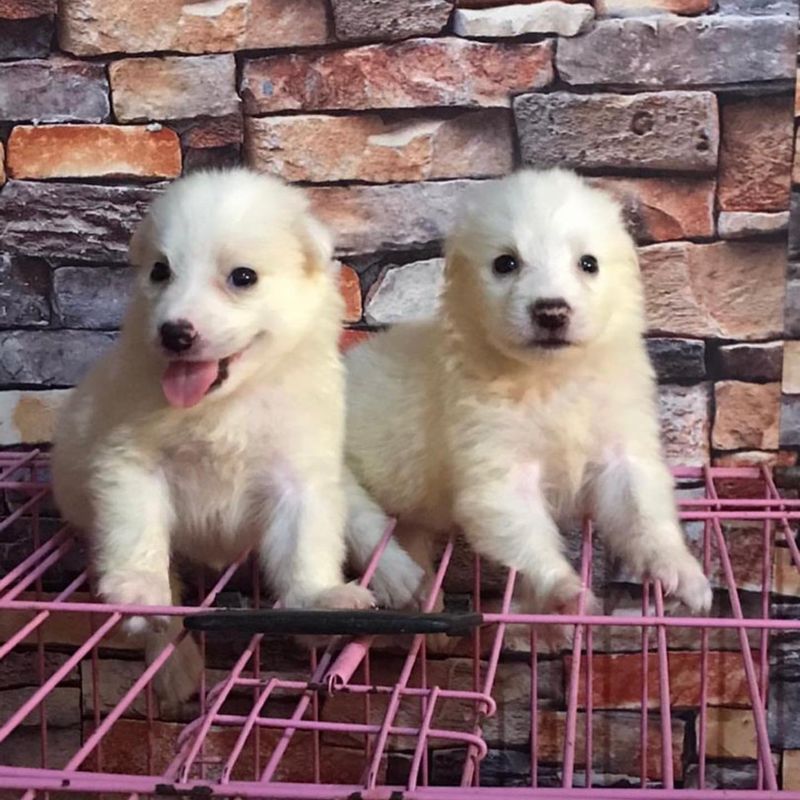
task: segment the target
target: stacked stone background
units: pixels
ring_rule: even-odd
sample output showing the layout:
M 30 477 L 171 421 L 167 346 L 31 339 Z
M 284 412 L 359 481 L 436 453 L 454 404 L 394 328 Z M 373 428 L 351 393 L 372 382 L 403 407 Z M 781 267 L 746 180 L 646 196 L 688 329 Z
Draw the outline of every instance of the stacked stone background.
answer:
M 800 207 L 792 219 L 787 283 L 787 235 L 790 201 L 800 202 L 800 167 L 792 168 L 797 9 L 791 0 L 541 0 L 512 6 L 502 0 L 159 0 L 0 0 L 0 446 L 46 443 L 52 432 L 52 412 L 89 365 L 116 337 L 132 275 L 125 265 L 127 238 L 162 183 L 198 167 L 244 163 L 307 186 L 315 207 L 336 233 L 351 342 L 373 328 L 432 312 L 442 276 L 440 238 L 465 187 L 523 164 L 574 166 L 620 196 L 639 245 L 647 295 L 651 353 L 658 372 L 665 441 L 673 463 L 794 463 L 800 440 Z M 712 645 L 714 780 L 731 785 L 752 785 L 755 773 L 751 718 L 730 652 L 737 644 L 722 637 Z M 640 672 L 634 643 L 614 639 L 596 662 L 602 723 L 595 740 L 612 742 L 595 768 L 606 775 L 630 774 L 636 767 L 630 715 L 640 700 L 625 693 Z M 528 681 L 514 659 L 501 665 L 501 691 L 508 702 L 492 740 L 489 773 L 524 782 L 527 720 L 514 715 Z M 697 637 L 672 638 L 671 676 L 676 688 L 676 774 L 692 782 Z M 88 662 L 63 685 L 48 708 L 59 743 L 52 753 L 72 751 L 92 713 Z M 541 681 L 549 704 L 544 751 L 555 764 L 567 657 L 547 661 Z M 800 735 L 773 715 L 773 738 L 785 787 L 800 787 Z M 126 645 L 117 641 L 102 673 L 106 705 L 129 685 L 132 668 Z M 31 666 L 24 651 L 0 679 L 0 718 L 18 703 Z M 793 660 L 777 654 L 773 708 L 796 708 Z M 734 554 L 742 588 L 759 589 L 753 535 Z M 141 732 L 140 720 L 123 720 L 115 749 L 122 767 Z M 25 759 L 37 734 L 33 724 L 0 758 Z M 74 622 L 50 629 L 48 639 L 69 646 L 78 637 Z M 0 563 L 18 558 L 26 542 L 0 542 Z M 441 660 L 442 681 L 461 675 L 458 658 Z M 157 736 L 167 746 L 178 728 L 165 721 Z M 445 751 L 435 759 L 442 776 L 454 767 Z M 785 582 L 781 591 L 790 599 L 800 588 Z

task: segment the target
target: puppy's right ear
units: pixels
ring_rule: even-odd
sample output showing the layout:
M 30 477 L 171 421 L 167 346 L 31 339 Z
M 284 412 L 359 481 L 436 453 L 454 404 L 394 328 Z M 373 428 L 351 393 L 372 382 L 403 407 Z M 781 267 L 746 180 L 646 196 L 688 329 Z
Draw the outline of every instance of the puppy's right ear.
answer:
M 152 240 L 152 223 L 148 215 L 139 222 L 134 231 L 129 243 L 128 253 L 129 261 L 133 266 L 142 266 L 145 261 L 147 253 L 147 243 Z
M 316 271 L 328 271 L 334 273 L 338 272 L 333 260 L 334 248 L 333 237 L 328 228 L 311 213 L 307 213 L 302 216 L 300 234 L 306 259 L 306 264 L 305 268 L 308 273 L 312 273 Z

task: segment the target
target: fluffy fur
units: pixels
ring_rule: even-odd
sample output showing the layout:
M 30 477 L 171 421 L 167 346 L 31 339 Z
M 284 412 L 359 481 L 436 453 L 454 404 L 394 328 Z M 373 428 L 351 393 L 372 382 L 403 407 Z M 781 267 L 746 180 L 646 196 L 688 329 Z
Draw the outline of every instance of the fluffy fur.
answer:
M 310 215 L 303 193 L 270 178 L 236 170 L 195 174 L 176 182 L 156 201 L 132 238 L 129 257 L 138 270 L 135 292 L 118 342 L 71 395 L 58 424 L 53 459 L 55 494 L 65 518 L 91 535 L 98 591 L 110 603 L 167 605 L 176 600 L 170 564 L 173 553 L 219 569 L 249 548 L 256 548 L 269 584 L 286 606 L 370 607 L 371 593 L 343 581 L 345 502 L 342 473 L 344 419 L 343 374 L 337 346 L 342 308 L 329 233 Z M 159 675 L 157 687 L 162 700 L 179 703 L 194 691 L 200 663 L 194 644 L 189 637 Z M 166 375 L 173 369 L 172 393 L 184 391 L 173 375 L 205 363 L 216 379 L 199 401 L 180 408 L 167 402 Z M 178 320 L 190 325 L 195 337 L 190 348 L 178 354 L 165 351 L 161 325 Z M 147 652 L 155 654 L 178 622 L 159 621 L 167 633 L 152 630 L 153 617 L 128 619 L 130 631 L 147 631 Z M 232 283 L 231 271 L 244 266 L 257 272 L 255 284 L 239 288 Z M 155 263 L 169 264 L 169 278 L 153 281 Z
M 694 612 L 706 608 L 712 599 L 708 582 L 686 546 L 677 518 L 671 477 L 661 452 L 653 373 L 642 338 L 646 326 L 636 250 L 622 223 L 620 209 L 608 196 L 567 171 L 524 172 L 480 186 L 468 199 L 446 247 L 446 280 L 440 316 L 431 322 L 400 325 L 354 349 L 348 356 L 347 463 L 372 500 L 400 519 L 399 532 L 402 541 L 430 540 L 434 533 L 459 524 L 478 553 L 521 572 L 536 610 L 573 611 L 580 591 L 580 580 L 563 554 L 559 527 L 575 523 L 586 512 L 592 512 L 610 549 L 635 571 L 656 578 Z M 538 312 L 543 301 L 567 315 L 567 325 L 555 331 Z M 513 256 L 518 268 L 498 275 L 492 265 L 499 256 Z M 597 273 L 580 267 L 582 255 L 596 257 Z

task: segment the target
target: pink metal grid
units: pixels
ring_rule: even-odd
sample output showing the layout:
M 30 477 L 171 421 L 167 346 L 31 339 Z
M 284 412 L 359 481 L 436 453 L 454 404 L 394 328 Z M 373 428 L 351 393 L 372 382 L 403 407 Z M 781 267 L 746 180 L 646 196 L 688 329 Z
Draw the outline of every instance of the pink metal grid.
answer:
M 453 647 L 471 664 L 469 680 L 453 686 L 430 679 L 438 657 L 433 641 L 422 635 L 410 636 L 392 670 L 375 675 L 385 643 L 378 637 L 340 638 L 309 654 L 301 675 L 272 670 L 266 637 L 258 634 L 245 641 L 221 678 L 206 669 L 194 718 L 180 725 L 159 720 L 152 690 L 153 677 L 173 654 L 185 630 L 104 710 L 100 701 L 104 649 L 123 615 L 147 612 L 189 616 L 212 609 L 248 559 L 246 553 L 199 593 L 197 605 L 157 608 L 99 605 L 84 594 L 90 587 L 86 568 L 70 574 L 57 573 L 79 546 L 79 540 L 62 524 L 47 538 L 42 521 L 52 516 L 45 453 L 0 453 L 0 542 L 30 538 L 30 549 L 0 580 L 0 666 L 15 653 L 31 653 L 36 673 L 14 712 L 0 722 L 0 796 L 49 797 L 56 793 L 137 798 L 164 795 L 264 798 L 361 798 L 371 800 L 485 798 L 712 798 L 722 794 L 707 783 L 710 637 L 728 630 L 737 645 L 737 666 L 744 678 L 757 746 L 755 787 L 725 793 L 743 799 L 776 797 L 781 783 L 770 749 L 767 720 L 770 634 L 800 631 L 800 620 L 770 618 L 772 566 L 776 548 L 785 548 L 792 569 L 800 576 L 800 555 L 792 526 L 800 517 L 800 500 L 782 498 L 769 471 L 763 468 L 680 468 L 675 478 L 702 487 L 702 496 L 680 500 L 682 521 L 701 523 L 704 568 L 721 574 L 731 613 L 725 617 L 691 618 L 667 615 L 661 585 L 644 585 L 640 614 L 591 616 L 584 613 L 556 617 L 512 612 L 515 573 L 506 574 L 501 599 L 490 611 L 482 592 L 480 562 L 473 560 L 472 610 L 483 613 L 482 628 Z M 639 754 L 629 771 L 639 780 L 622 789 L 596 785 L 593 693 L 597 638 L 613 629 L 640 634 Z M 490 748 L 484 724 L 499 712 L 495 683 L 511 626 L 526 626 L 528 645 L 523 656 L 530 669 L 530 724 L 528 784 L 506 787 L 486 785 L 480 768 Z M 699 656 L 696 779 L 690 788 L 675 773 L 670 671 L 672 637 L 679 631 L 695 634 Z M 570 625 L 573 633 L 566 669 L 564 721 L 555 768 L 557 779 L 542 780 L 544 753 L 542 719 L 548 702 L 540 696 L 541 625 Z M 65 755 L 54 751 L 47 709 L 56 691 L 78 668 L 86 672 L 92 712 L 83 722 L 81 744 Z M 727 524 L 744 522 L 761 529 L 761 550 L 752 554 L 761 566 L 758 614 L 747 616 L 740 599 Z M 66 647 L 47 638 L 48 626 L 75 614 L 92 622 L 87 634 Z M 38 743 L 25 766 L 5 756 L 10 742 L 34 721 Z M 425 608 L 432 610 L 453 562 L 454 540 L 448 541 L 442 554 Z M 458 774 L 442 780 L 431 766 L 434 754 L 444 749 L 458 754 Z M 583 527 L 581 574 L 585 586 L 592 586 L 592 526 L 588 520 Z M 116 731 L 138 705 L 137 738 L 125 740 L 122 759 Z M 368 584 L 390 530 L 360 580 Z M 252 604 L 262 603 L 257 569 L 252 569 Z M 657 664 L 658 702 L 652 709 L 652 656 Z M 651 738 L 650 714 L 658 716 L 661 737 Z M 200 636 L 202 652 L 212 653 L 216 641 Z M 47 668 L 47 653 L 60 653 L 57 666 Z M 800 792 L 780 791 L 781 797 L 800 798 Z

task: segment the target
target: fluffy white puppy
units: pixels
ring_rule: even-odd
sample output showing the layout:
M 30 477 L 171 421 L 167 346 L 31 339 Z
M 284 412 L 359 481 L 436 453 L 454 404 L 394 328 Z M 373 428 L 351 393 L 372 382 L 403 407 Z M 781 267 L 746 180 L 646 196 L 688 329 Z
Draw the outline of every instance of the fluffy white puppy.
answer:
M 636 249 L 623 224 L 619 207 L 607 195 L 568 171 L 525 171 L 482 185 L 469 196 L 446 247 L 446 280 L 439 319 L 419 324 L 401 324 L 352 350 L 348 357 L 347 462 L 365 491 L 362 506 L 353 505 L 350 526 L 358 529 L 357 509 L 368 512 L 372 501 L 400 519 L 398 534 L 407 543 L 459 524 L 478 553 L 521 572 L 536 610 L 574 611 L 581 581 L 564 555 L 559 529 L 592 512 L 610 549 L 639 574 L 648 574 L 695 612 L 707 608 L 712 597 L 707 579 L 686 546 L 677 518 L 672 479 L 661 452 L 653 373 L 642 337 L 646 325 Z M 367 539 L 371 526 L 363 524 L 356 532 Z
M 73 393 L 59 420 L 53 457 L 54 494 L 65 518 L 91 535 L 99 594 L 112 603 L 168 605 L 172 600 L 170 557 L 176 553 L 212 567 L 224 567 L 248 547 L 257 550 L 269 585 L 286 606 L 367 607 L 373 602 L 369 591 L 343 581 L 345 502 L 342 480 L 344 417 L 343 371 L 337 346 L 342 309 L 329 234 L 309 212 L 303 193 L 276 180 L 242 170 L 199 173 L 175 182 L 158 198 L 132 238 L 129 257 L 138 270 L 135 292 L 118 342 Z M 190 638 L 162 672 L 156 684 L 161 699 L 178 703 L 193 692 L 200 663 Z M 150 658 L 163 646 L 164 636 L 148 632 L 147 647 Z M 147 629 L 143 616 L 127 621 L 130 631 Z

